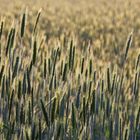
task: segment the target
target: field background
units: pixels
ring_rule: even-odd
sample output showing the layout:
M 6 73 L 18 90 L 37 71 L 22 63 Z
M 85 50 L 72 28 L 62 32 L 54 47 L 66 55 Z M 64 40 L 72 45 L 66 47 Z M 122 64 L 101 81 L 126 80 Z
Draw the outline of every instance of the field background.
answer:
M 43 33 L 49 36 L 57 37 L 61 34 L 70 32 L 76 35 L 78 39 L 83 40 L 92 40 L 95 44 L 99 42 L 100 38 L 105 37 L 108 43 L 106 46 L 116 45 L 117 49 L 121 48 L 122 49 L 124 45 L 124 40 L 126 40 L 129 33 L 133 31 L 135 35 L 134 38 L 134 44 L 131 52 L 137 56 L 140 50 L 138 47 L 140 45 L 139 41 L 140 29 L 139 7 L 140 3 L 139 0 L 134 0 L 133 2 L 129 0 L 124 1 L 120 0 L 107 0 L 109 1 L 101 0 L 72 0 L 57 0 L 59 1 L 51 0 L 40 0 L 42 1 L 35 0 L 25 1 L 23 4 L 23 1 L 19 1 L 0 0 L 1 4 L 0 7 L 1 9 L 0 14 L 1 18 L 6 15 L 7 24 L 11 24 L 14 19 L 20 19 L 21 15 L 27 7 L 29 13 L 28 18 L 32 25 L 35 20 L 38 9 L 42 8 L 42 12 L 40 22 L 43 23 L 39 25 Z M 105 51 L 110 52 L 110 55 L 115 55 L 108 47 L 100 50 L 104 52 Z M 106 62 L 111 60 L 108 58 L 106 58 Z M 118 41 L 114 44 L 113 41 Z

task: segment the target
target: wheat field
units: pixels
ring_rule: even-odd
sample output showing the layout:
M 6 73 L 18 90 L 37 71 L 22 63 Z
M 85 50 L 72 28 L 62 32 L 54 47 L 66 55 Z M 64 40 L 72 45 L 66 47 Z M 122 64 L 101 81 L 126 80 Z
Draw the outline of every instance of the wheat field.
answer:
M 140 0 L 73 0 L 32 0 L 28 1 L 16 0 L 0 0 L 0 140 L 140 140 L 140 7 Z

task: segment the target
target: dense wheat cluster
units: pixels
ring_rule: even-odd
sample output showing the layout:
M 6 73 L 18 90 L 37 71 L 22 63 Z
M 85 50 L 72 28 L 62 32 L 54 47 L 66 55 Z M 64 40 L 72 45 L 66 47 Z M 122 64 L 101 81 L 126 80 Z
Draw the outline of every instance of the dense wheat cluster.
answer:
M 30 2 L 18 0 L 0 0 L 0 93 L 0 140 L 140 140 L 140 13 L 140 4 L 139 0 L 84 0 L 31 0 Z

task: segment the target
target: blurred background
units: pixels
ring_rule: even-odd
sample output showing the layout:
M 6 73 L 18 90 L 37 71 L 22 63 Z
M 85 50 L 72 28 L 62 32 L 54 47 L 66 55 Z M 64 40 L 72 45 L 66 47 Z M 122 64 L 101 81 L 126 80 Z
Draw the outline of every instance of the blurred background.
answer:
M 96 30 L 96 32 L 103 32 L 103 29 L 106 29 L 106 31 L 112 32 L 114 31 L 129 32 L 133 29 L 133 30 L 137 30 L 140 25 L 139 12 L 140 1 L 138 0 L 132 0 L 134 1 L 128 0 L 31 0 L 29 1 L 25 0 L 24 2 L 21 0 L 0 0 L 0 17 L 7 16 L 9 16 L 9 18 L 14 18 L 13 16 L 17 17 L 16 18 L 25 11 L 26 7 L 27 8 L 29 13 L 29 17 L 35 15 L 37 11 L 41 8 L 42 8 L 42 19 L 44 24 L 42 26 L 47 29 L 46 26 L 47 26 L 49 30 L 51 26 L 52 28 L 50 29 L 55 31 L 60 32 L 66 29 L 69 30 L 73 31 L 77 33 L 80 33 L 82 38 L 83 37 L 92 38 L 94 34 L 94 30 Z M 126 26 L 121 26 L 124 25 Z
M 63 34 L 74 34 L 77 39 L 79 44 L 84 41 L 90 41 L 95 47 L 95 55 L 98 55 L 98 58 L 103 56 L 103 54 L 109 54 L 109 56 L 106 55 L 106 58 L 103 58 L 107 61 L 110 61 L 110 58 L 115 57 L 121 56 L 122 48 L 124 48 L 127 38 L 129 33 L 133 31 L 134 32 L 133 45 L 133 50 L 131 56 L 136 56 L 140 51 L 139 47 L 140 45 L 139 37 L 140 35 L 140 9 L 139 11 L 140 4 L 140 0 L 132 0 L 134 1 L 128 0 L 31 0 L 29 1 L 25 0 L 24 2 L 21 0 L 0 0 L 0 18 L 6 20 L 5 24 L 5 28 L 8 30 L 9 25 L 14 21 L 21 19 L 21 15 L 22 15 L 26 9 L 28 14 L 27 24 L 27 28 L 33 29 L 32 28 L 35 21 L 37 13 L 40 8 L 42 8 L 42 10 L 39 27 L 39 31 L 44 34 L 47 38 L 56 37 L 56 38 Z M 102 54 L 100 57 L 100 53 Z

